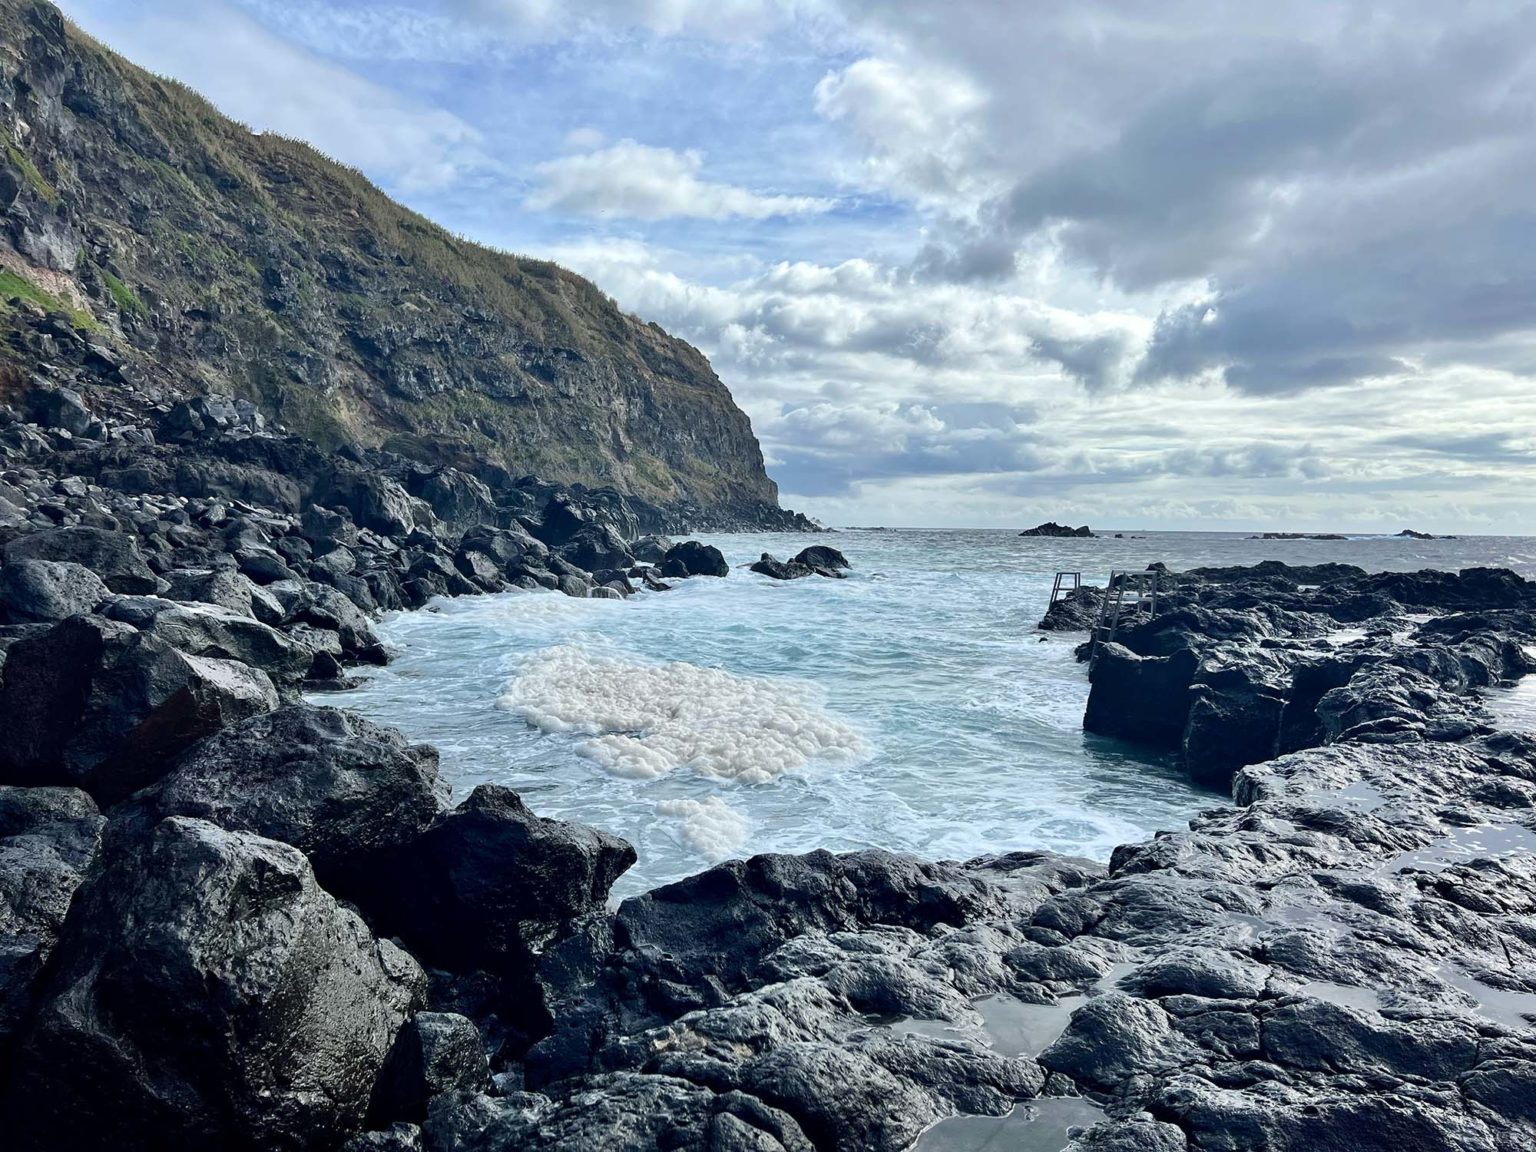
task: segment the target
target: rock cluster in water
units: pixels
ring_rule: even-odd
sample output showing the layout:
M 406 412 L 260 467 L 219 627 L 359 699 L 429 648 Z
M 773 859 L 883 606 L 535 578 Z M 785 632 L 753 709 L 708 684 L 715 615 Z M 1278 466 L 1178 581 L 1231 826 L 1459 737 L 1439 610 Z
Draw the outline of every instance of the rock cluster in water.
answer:
M 529 483 L 495 486 L 451 469 L 418 472 L 381 455 L 333 456 L 263 430 L 253 411 L 212 399 L 169 408 L 153 429 L 40 387 L 0 428 L 0 607 L 0 1125 L 16 1149 L 658 1149 L 727 1152 L 906 1149 L 955 1115 L 1007 1115 L 1019 1102 L 1077 1097 L 1103 1109 L 1077 1149 L 1525 1149 L 1536 1139 L 1536 927 L 1536 742 L 1492 727 L 1475 690 L 1523 674 L 1536 617 L 1536 587 L 1500 570 L 1372 576 L 1344 566 L 1204 570 L 1165 590 L 1160 614 L 1103 646 L 1094 663 L 1088 725 L 1178 751 L 1190 773 L 1230 784 L 1238 806 L 1217 803 L 1188 830 L 1117 850 L 1108 866 L 1033 852 L 935 864 L 879 851 L 756 856 L 608 907 L 610 886 L 635 859 L 629 844 L 594 829 L 539 817 L 513 791 L 486 785 L 450 808 L 434 752 L 356 715 L 300 703 L 301 687 L 343 683 L 351 666 L 385 659 L 370 614 L 440 595 L 523 587 L 609 597 L 727 570 L 717 550 L 648 536 L 622 498 Z M 1056 624 L 1078 620 L 1100 595 L 1089 588 L 1051 609 Z M 838 554 L 800 555 L 794 563 L 841 572 Z
M 1049 521 L 1018 533 L 1022 537 L 1072 537 L 1091 538 L 1095 536 L 1087 525 L 1075 528 Z

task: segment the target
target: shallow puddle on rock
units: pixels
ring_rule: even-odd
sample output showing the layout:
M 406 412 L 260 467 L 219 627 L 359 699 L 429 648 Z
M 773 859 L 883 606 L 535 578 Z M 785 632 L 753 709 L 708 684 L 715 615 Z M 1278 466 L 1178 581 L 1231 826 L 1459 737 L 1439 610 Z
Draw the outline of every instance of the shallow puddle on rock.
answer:
M 1087 997 L 1082 995 L 1062 997 L 1053 1005 L 1027 1003 L 1005 994 L 983 998 L 972 1005 L 983 1018 L 985 1032 L 990 1046 L 1006 1056 L 1036 1056 L 1052 1044 L 1064 1031 L 1074 1010 L 1086 1002 Z
M 1445 967 L 1435 971 L 1438 978 L 1464 992 L 1478 1002 L 1475 1011 L 1486 1019 L 1512 1029 L 1529 1029 L 1536 1025 L 1526 1017 L 1536 1018 L 1536 994 L 1495 988 L 1458 969 Z
M 1102 1110 L 1086 1100 L 1075 1098 L 1042 1098 L 1017 1106 L 1008 1115 L 1000 1117 L 960 1116 L 940 1121 L 924 1133 L 913 1147 L 913 1152 L 1061 1152 L 1071 1142 L 1071 1129 L 1089 1127 L 1105 1118 Z
M 1341 1006 L 1375 1012 L 1380 1008 L 1378 993 L 1373 989 L 1349 986 L 1327 981 L 1318 980 L 1307 983 L 1297 990 L 1297 994 Z
M 976 1029 L 963 1023 L 929 1019 L 903 1019 L 880 1023 L 898 1035 L 912 1035 L 935 1039 L 980 1039 L 997 1052 L 1010 1056 L 1037 1056 L 1052 1044 L 1068 1026 L 1072 1012 L 1085 1003 L 1089 996 L 1114 989 L 1120 980 L 1139 966 L 1138 962 L 1117 962 L 1085 993 L 1060 997 L 1055 1004 L 1041 1004 L 1024 1001 L 1006 993 L 1000 993 L 974 1000 L 970 1005 L 983 1020 L 979 1037 Z
M 1388 873 L 1412 869 L 1434 871 L 1482 857 L 1495 858 L 1536 853 L 1536 833 L 1519 824 L 1483 824 L 1465 827 L 1451 827 L 1440 838 L 1428 845 L 1399 854 L 1384 867 Z
M 1341 788 L 1313 793 L 1314 798 L 1363 813 L 1375 811 L 1388 803 L 1387 798 L 1374 786 L 1364 781 L 1357 781 Z

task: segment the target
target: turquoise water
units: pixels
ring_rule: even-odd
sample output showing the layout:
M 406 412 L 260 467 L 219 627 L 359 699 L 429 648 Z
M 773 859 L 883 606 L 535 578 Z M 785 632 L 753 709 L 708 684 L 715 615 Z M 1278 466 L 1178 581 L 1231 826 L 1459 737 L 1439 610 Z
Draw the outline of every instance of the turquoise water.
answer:
M 1106 859 L 1114 845 L 1183 826 L 1191 815 L 1226 798 L 1188 785 L 1169 761 L 1080 731 L 1087 679 L 1070 651 L 1079 637 L 1040 638 L 1034 631 L 1057 569 L 1081 570 L 1087 582 L 1101 582 L 1111 567 L 1247 563 L 1272 557 L 1293 562 L 1345 561 L 1372 569 L 1503 565 L 1536 572 L 1536 539 L 1488 537 L 1426 542 L 1371 538 L 1344 541 L 1261 542 L 1230 534 L 1145 534 L 1143 539 L 1024 540 L 1009 532 L 849 531 L 828 537 L 714 535 L 734 569 L 727 579 L 695 578 L 668 592 L 609 602 L 527 592 L 440 601 L 427 611 L 391 616 L 380 628 L 396 659 L 355 691 L 324 697 L 437 746 L 457 796 L 484 781 L 512 786 L 539 814 L 594 823 L 635 843 L 641 860 L 619 885 L 620 896 L 688 875 L 723 858 L 760 852 L 885 847 L 943 860 L 1014 849 L 1042 848 Z M 833 543 L 854 563 L 850 579 L 772 582 L 745 569 L 765 549 L 784 557 L 811 542 Z

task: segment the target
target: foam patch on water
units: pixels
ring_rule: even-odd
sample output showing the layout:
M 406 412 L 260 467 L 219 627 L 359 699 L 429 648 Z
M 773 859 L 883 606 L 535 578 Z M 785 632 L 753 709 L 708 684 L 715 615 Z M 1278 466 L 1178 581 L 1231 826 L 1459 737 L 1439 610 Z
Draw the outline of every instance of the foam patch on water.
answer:
M 655 810 L 658 815 L 678 818 L 682 841 L 714 864 L 734 855 L 746 844 L 749 833 L 748 821 L 719 797 L 711 796 L 702 801 L 690 799 L 679 799 L 658 802 Z
M 865 755 L 865 742 L 857 730 L 832 715 L 821 704 L 817 688 L 796 681 L 745 676 L 680 662 L 658 665 L 631 663 L 575 644 L 550 647 L 528 657 L 497 703 L 543 732 L 585 735 L 576 751 L 618 776 L 658 780 L 683 768 L 707 777 L 762 784 L 817 760 L 848 762 Z

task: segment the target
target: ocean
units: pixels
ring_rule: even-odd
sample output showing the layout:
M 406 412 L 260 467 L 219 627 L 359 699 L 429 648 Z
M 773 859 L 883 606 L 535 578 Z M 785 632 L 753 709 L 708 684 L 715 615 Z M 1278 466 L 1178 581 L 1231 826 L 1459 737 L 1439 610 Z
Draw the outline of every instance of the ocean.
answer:
M 481 782 L 513 787 L 541 815 L 591 823 L 633 842 L 640 860 L 614 889 L 622 897 L 692 874 L 720 860 L 763 852 L 882 847 L 942 860 L 1020 849 L 1046 849 L 1104 860 L 1115 845 L 1183 826 L 1194 813 L 1230 800 L 1185 782 L 1171 759 L 1080 730 L 1088 681 L 1072 650 L 1082 637 L 1036 633 L 1056 570 L 1080 571 L 1085 582 L 1102 584 L 1110 569 L 1221 564 L 1346 562 L 1373 570 L 1501 566 L 1536 575 L 1536 538 L 1480 537 L 1426 541 L 1376 536 L 1330 541 L 1259 541 L 1242 534 L 1126 532 L 1123 539 L 1020 538 L 1014 531 L 850 530 L 824 536 L 712 535 L 734 568 L 728 579 L 697 578 L 625 601 L 580 600 L 543 592 L 441 600 L 422 612 L 391 614 L 379 628 L 395 658 L 356 689 L 314 701 L 347 707 L 437 747 L 457 800 Z M 854 565 L 849 578 L 773 582 L 746 569 L 765 550 L 784 558 L 813 542 L 839 547 Z

